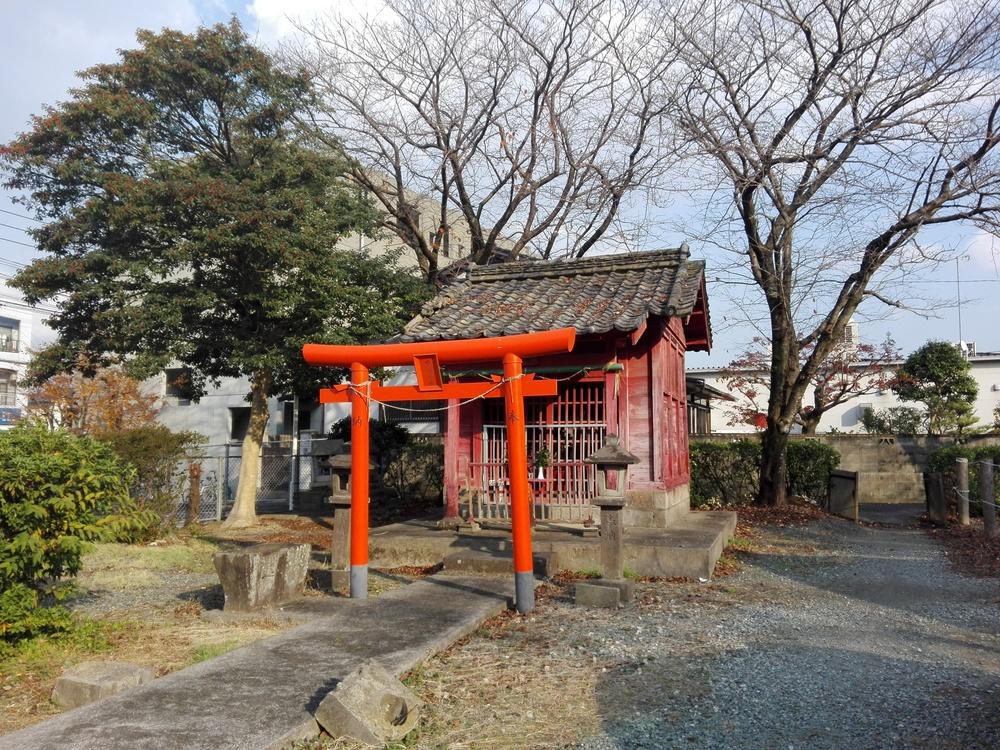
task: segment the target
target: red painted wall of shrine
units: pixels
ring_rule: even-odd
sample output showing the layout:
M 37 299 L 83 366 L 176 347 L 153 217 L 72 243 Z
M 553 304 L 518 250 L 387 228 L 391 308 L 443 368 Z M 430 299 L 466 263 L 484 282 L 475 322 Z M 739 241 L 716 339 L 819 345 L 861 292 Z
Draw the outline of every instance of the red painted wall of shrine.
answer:
M 538 456 L 543 445 L 550 455 L 550 465 L 532 471 L 532 495 L 543 516 L 546 505 L 589 505 L 588 496 L 595 494 L 595 468 L 581 461 L 601 445 L 606 434 L 618 434 L 624 446 L 641 460 L 629 470 L 628 490 L 669 490 L 689 482 L 688 441 L 684 357 L 692 339 L 700 335 L 700 328 L 678 318 L 650 317 L 640 330 L 629 333 L 614 332 L 598 336 L 578 335 L 576 349 L 568 355 L 526 360 L 524 368 L 540 377 L 560 379 L 559 397 L 526 401 L 529 461 Z M 502 400 L 486 398 L 447 411 L 445 434 L 445 496 L 448 515 L 454 515 L 475 497 L 501 519 L 505 495 L 506 470 Z M 692 319 L 705 320 L 702 307 Z M 697 339 L 698 349 L 708 344 Z M 496 368 L 484 362 L 483 369 Z

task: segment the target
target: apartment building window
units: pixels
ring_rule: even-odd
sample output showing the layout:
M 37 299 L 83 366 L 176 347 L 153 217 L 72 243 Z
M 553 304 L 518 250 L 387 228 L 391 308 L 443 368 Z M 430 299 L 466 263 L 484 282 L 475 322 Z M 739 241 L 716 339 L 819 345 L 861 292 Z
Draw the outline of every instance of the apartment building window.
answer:
M 440 257 L 447 258 L 451 258 L 450 245 L 450 228 L 445 227 L 439 248 Z M 438 229 L 429 233 L 429 244 L 433 247 L 438 238 Z
M 249 427 L 251 407 L 230 407 L 230 440 L 233 442 L 241 442 L 245 437 Z
M 5 407 L 12 407 L 16 406 L 17 389 L 17 373 L 12 370 L 0 370 L 0 406 Z
M 17 352 L 19 348 L 20 321 L 10 318 L 0 317 L 0 351 L 7 352 Z
M 189 368 L 169 368 L 165 370 L 165 385 L 164 396 L 175 398 L 180 402 L 190 403 L 193 393 L 191 372 Z

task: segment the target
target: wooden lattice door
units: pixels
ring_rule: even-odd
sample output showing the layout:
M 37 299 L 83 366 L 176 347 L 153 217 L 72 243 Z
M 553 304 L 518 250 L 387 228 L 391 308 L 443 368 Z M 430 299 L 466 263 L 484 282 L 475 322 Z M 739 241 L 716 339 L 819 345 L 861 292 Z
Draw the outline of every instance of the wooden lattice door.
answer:
M 528 458 L 532 465 L 530 481 L 535 517 L 541 520 L 582 521 L 594 514 L 591 499 L 596 495 L 596 468 L 582 460 L 602 446 L 605 434 L 604 381 L 581 381 L 561 383 L 556 399 L 527 399 L 525 405 Z M 506 430 L 502 400 L 492 399 L 484 403 L 480 456 L 471 466 L 474 485 L 470 509 L 475 517 L 485 519 L 508 519 L 510 515 L 509 480 L 507 471 Z M 548 466 L 539 466 L 546 461 L 538 459 L 547 455 Z

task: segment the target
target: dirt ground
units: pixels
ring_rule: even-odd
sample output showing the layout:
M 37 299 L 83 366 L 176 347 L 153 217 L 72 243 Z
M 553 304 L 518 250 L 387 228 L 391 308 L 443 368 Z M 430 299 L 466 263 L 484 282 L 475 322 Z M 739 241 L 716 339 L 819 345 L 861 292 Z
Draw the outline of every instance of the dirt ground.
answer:
M 682 581 L 643 581 L 636 604 L 617 611 L 586 609 L 571 604 L 572 576 L 561 576 L 539 590 L 539 607 L 527 618 L 505 613 L 406 678 L 426 703 L 421 724 L 399 748 L 577 748 L 595 750 L 646 748 L 811 748 L 914 748 L 955 750 L 1000 748 L 1000 585 L 996 578 L 976 578 L 960 570 L 944 545 L 921 528 L 868 527 L 794 508 L 786 512 L 748 510 L 719 570 L 729 574 L 705 584 Z M 297 747 L 354 750 L 352 743 L 322 738 Z
M 55 680 L 65 667 L 90 659 L 121 660 L 148 666 L 159 676 L 212 657 L 280 631 L 292 623 L 264 617 L 239 621 L 209 620 L 201 616 L 205 608 L 221 607 L 222 593 L 211 560 L 217 545 L 197 538 L 181 538 L 151 546 L 104 544 L 85 557 L 83 569 L 76 579 L 77 592 L 68 602 L 78 621 L 78 628 L 66 637 L 40 638 L 22 647 L 14 657 L 0 662 L 0 735 L 41 720 L 60 711 L 49 699 Z

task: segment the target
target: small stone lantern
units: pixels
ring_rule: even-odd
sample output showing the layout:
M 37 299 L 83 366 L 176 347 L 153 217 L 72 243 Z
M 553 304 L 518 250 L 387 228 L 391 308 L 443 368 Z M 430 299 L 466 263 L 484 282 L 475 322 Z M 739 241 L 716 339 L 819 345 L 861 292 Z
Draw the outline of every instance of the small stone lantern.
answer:
M 351 497 L 351 475 L 352 459 L 349 442 L 345 446 L 348 452 L 331 456 L 326 462 L 331 471 L 331 494 L 327 501 L 333 506 L 333 526 L 331 550 L 331 572 L 332 588 L 336 590 L 349 585 Z M 370 463 L 370 469 L 375 468 Z
M 624 578 L 624 528 L 623 517 L 626 500 L 624 495 L 627 466 L 640 462 L 638 457 L 621 447 L 617 435 L 606 435 L 604 446 L 586 458 L 584 462 L 596 465 L 598 470 L 598 495 L 593 501 L 600 509 L 601 558 L 604 577 L 577 585 L 575 595 L 578 602 L 611 606 L 630 601 L 634 596 L 634 583 Z

